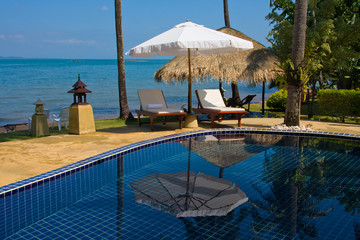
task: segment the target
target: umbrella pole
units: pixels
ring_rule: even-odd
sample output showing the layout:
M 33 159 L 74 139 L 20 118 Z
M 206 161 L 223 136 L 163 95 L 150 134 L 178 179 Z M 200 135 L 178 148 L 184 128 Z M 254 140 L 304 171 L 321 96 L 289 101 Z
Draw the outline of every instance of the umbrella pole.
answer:
M 265 81 L 263 81 L 262 86 L 262 116 L 264 116 L 265 104 Z
M 191 68 L 190 48 L 188 48 L 188 64 L 189 70 L 188 87 L 188 108 L 187 113 L 190 114 L 192 113 L 192 85 L 191 87 L 192 83 Z

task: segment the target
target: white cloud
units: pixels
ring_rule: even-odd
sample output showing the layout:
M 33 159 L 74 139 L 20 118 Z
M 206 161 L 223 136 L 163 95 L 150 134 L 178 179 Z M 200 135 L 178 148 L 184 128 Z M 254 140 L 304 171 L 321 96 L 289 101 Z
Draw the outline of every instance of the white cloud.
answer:
M 103 11 L 108 11 L 110 9 L 106 6 L 102 6 L 101 9 Z
M 20 34 L 15 34 L 17 35 L 13 35 L 9 36 L 9 38 L 16 39 L 24 39 L 24 36 Z
M 66 39 L 64 40 L 45 40 L 46 42 L 53 43 L 61 44 L 74 45 L 94 45 L 96 42 L 93 40 L 89 40 L 83 41 L 85 40 L 71 39 Z
M 24 39 L 24 36 L 20 34 L 10 35 L 6 36 L 2 34 L 0 34 L 0 38 L 1 40 L 12 39 Z

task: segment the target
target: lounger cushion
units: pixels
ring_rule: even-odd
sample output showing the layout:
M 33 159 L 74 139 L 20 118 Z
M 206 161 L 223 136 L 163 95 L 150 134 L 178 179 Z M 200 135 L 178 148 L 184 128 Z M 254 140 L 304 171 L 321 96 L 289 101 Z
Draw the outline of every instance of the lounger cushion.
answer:
M 209 108 L 216 107 L 225 108 L 226 106 L 221 95 L 220 91 L 217 89 L 200 89 L 202 90 L 197 90 L 198 98 L 203 108 Z
M 236 111 L 240 112 L 247 111 L 243 108 L 239 108 L 229 107 L 206 107 L 206 109 L 221 111 L 222 111 L 226 112 L 224 111 L 238 112 Z
M 164 109 L 148 109 L 145 111 L 154 113 L 159 114 L 174 113 L 180 113 L 184 112 L 183 110 L 173 109 L 168 108 Z
M 147 110 L 147 105 L 150 104 L 160 104 L 165 108 L 167 107 L 163 93 L 161 89 L 139 89 L 138 92 L 141 108 L 143 110 Z
M 165 107 L 161 104 L 147 104 L 146 109 L 162 109 Z

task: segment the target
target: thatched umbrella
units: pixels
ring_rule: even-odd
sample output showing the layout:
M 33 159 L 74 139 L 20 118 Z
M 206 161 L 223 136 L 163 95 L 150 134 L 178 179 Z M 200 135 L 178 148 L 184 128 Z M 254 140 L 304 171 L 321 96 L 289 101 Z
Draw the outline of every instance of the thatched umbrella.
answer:
M 219 136 L 208 135 L 198 137 L 191 141 L 191 151 L 205 159 L 207 161 L 219 167 L 220 167 L 219 177 L 222 178 L 223 173 L 224 169 L 230 167 L 251 157 L 269 148 L 265 146 L 250 144 L 246 144 L 246 139 L 250 136 L 227 138 L 223 139 Z M 189 141 L 180 143 L 184 146 L 189 148 Z
M 253 42 L 254 49 L 218 55 L 200 55 L 192 57 L 192 62 L 193 66 L 192 71 L 192 75 L 193 81 L 201 81 L 210 78 L 230 83 L 240 81 L 246 82 L 250 84 L 263 84 L 262 101 L 262 107 L 264 112 L 264 105 L 265 83 L 275 79 L 276 75 L 275 70 L 280 70 L 275 63 L 279 63 L 279 59 L 273 51 L 242 33 L 232 28 L 224 27 L 217 30 L 252 42 Z M 188 63 L 187 58 L 178 56 L 174 58 L 162 67 L 156 71 L 154 76 L 157 81 L 170 82 L 180 82 L 187 81 L 188 77 Z

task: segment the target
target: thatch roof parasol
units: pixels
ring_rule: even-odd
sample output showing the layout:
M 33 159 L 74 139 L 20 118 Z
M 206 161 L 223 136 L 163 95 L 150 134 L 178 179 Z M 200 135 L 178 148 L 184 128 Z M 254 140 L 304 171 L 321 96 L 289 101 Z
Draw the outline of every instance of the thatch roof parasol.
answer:
M 212 55 L 200 55 L 192 57 L 192 73 L 193 81 L 199 81 L 210 78 L 224 81 L 225 82 L 234 82 L 241 81 L 256 84 L 266 82 L 275 79 L 275 73 L 273 70 L 279 68 L 274 64 L 279 62 L 279 59 L 273 51 L 242 33 L 232 28 L 224 27 L 218 30 L 218 31 L 242 38 L 243 39 L 253 42 L 254 48 L 250 50 L 236 52 L 224 54 Z M 188 77 L 188 62 L 186 57 L 178 57 L 180 56 L 174 58 L 155 72 L 154 78 L 158 81 L 169 82 L 178 82 L 187 81 Z
M 209 135 L 202 138 L 198 137 L 191 141 L 191 151 L 196 154 L 202 157 L 207 161 L 221 168 L 226 168 L 230 167 L 251 157 L 265 150 L 269 147 L 254 145 L 249 145 L 245 143 L 246 137 L 227 139 L 219 139 L 213 135 Z M 188 147 L 189 142 L 182 142 L 181 144 L 186 147 Z

